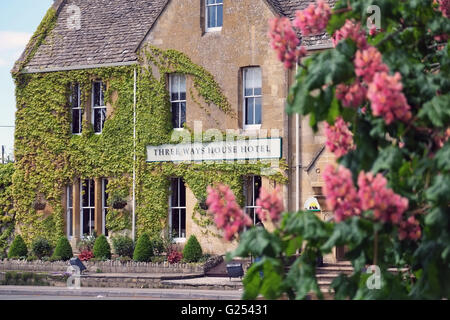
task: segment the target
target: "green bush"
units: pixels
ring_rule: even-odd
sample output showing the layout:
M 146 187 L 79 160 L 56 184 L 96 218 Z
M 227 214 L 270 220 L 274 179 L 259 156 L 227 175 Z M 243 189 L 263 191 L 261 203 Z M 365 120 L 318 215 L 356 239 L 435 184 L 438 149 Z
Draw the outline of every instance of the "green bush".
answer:
M 134 249 L 134 244 L 132 239 L 126 236 L 118 236 L 113 238 L 112 237 L 112 242 L 114 250 L 115 253 L 121 257 L 127 257 L 131 258 L 133 257 Z
M 201 246 L 196 237 L 196 236 L 192 235 L 185 246 L 183 252 L 183 257 L 186 262 L 197 262 L 201 259 L 203 254 Z
M 156 236 L 151 239 L 151 244 L 153 249 L 154 255 L 161 255 L 164 251 L 164 243 L 163 239 L 159 236 Z
M 65 261 L 69 260 L 73 257 L 73 253 L 72 248 L 67 238 L 66 237 L 62 237 L 59 239 L 53 254 L 52 259 L 60 258 L 60 260 Z
M 136 245 L 133 256 L 133 260 L 140 262 L 148 262 L 150 261 L 152 256 L 153 256 L 153 249 L 152 244 L 149 238 L 148 234 L 144 233 L 139 238 Z
M 49 241 L 43 238 L 40 238 L 33 241 L 32 246 L 32 253 L 40 259 L 44 257 L 45 256 L 51 256 L 52 254 L 52 247 Z
M 8 258 L 10 259 L 14 258 L 18 258 L 27 256 L 28 252 L 27 246 L 26 245 L 23 239 L 20 235 L 17 235 L 13 241 L 9 250 L 8 254 Z
M 111 249 L 109 244 L 105 236 L 104 235 L 100 235 L 96 240 L 94 245 L 93 252 L 95 258 L 104 260 L 111 259 Z

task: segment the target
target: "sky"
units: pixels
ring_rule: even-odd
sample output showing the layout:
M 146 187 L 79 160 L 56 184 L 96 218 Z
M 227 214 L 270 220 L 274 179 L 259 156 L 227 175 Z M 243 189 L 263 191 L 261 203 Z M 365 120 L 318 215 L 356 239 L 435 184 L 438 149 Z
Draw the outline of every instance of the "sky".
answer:
M 1 0 L 0 3 L 0 145 L 6 146 L 7 153 L 12 152 L 14 144 L 14 128 L 6 128 L 3 126 L 14 126 L 15 120 L 15 90 L 13 81 L 10 72 L 16 59 L 18 59 L 25 48 L 29 40 L 37 28 L 48 9 L 52 4 L 54 0 Z

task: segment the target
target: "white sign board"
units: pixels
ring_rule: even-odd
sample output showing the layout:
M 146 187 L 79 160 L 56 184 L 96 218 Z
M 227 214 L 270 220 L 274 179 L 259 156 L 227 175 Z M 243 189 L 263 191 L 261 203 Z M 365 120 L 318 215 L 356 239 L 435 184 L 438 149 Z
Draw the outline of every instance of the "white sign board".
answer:
M 227 141 L 206 143 L 198 142 L 187 144 L 170 144 L 158 146 L 147 146 L 147 162 L 187 162 L 191 161 L 195 162 L 204 161 L 217 161 L 250 160 L 281 159 L 282 155 L 282 138 L 270 138 L 268 139 L 253 139 L 247 140 Z

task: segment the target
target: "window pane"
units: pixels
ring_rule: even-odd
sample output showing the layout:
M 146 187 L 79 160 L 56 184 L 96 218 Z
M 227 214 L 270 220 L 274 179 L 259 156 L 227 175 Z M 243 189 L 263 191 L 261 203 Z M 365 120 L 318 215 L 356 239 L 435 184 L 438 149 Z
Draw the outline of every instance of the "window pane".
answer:
M 94 82 L 93 88 L 94 86 L 93 95 L 93 100 L 94 106 L 101 106 L 101 84 L 98 82 Z
M 179 181 L 180 199 L 179 206 L 182 207 L 186 207 L 186 190 L 185 185 L 183 179 L 178 179 Z
M 106 119 L 106 108 L 102 108 L 101 111 L 101 131 L 103 131 L 104 126 Z
M 67 199 L 67 206 L 68 208 L 72 208 L 73 204 L 73 188 L 72 186 L 68 186 L 67 189 L 68 196 Z
M 73 209 L 68 209 L 67 219 L 68 233 L 68 237 L 72 237 L 73 235 Z
M 179 81 L 179 89 L 180 93 L 184 93 L 184 97 L 185 96 L 186 90 L 186 79 L 185 75 L 178 75 Z M 185 98 L 181 98 L 181 100 L 185 100 Z
M 255 98 L 255 111 L 254 109 L 255 115 L 255 123 L 253 124 L 261 124 L 262 122 L 262 109 L 261 98 Z
M 73 85 L 72 87 L 71 104 L 72 108 L 78 108 L 79 106 L 78 102 L 79 98 L 79 85 L 77 84 Z
M 176 238 L 180 236 L 179 223 L 179 209 L 172 209 L 172 237 Z
M 223 24 L 223 5 L 219 5 L 218 7 L 217 5 L 217 27 L 221 27 Z
M 101 106 L 105 106 L 106 105 L 105 102 L 104 94 L 106 90 L 106 85 L 102 83 L 101 84 L 100 100 L 100 102 Z
M 108 200 L 108 192 L 107 194 L 108 181 L 109 180 L 105 179 L 103 181 L 104 190 L 103 195 L 103 204 L 104 208 L 107 208 L 108 206 L 107 202 Z
M 88 181 L 87 180 L 83 180 L 82 185 L 82 203 L 83 207 L 88 207 L 89 201 L 88 202 L 89 198 L 88 183 Z
M 253 77 L 253 73 L 252 68 L 248 68 L 244 70 L 245 88 L 246 93 L 244 94 L 247 96 L 252 95 L 253 91 L 252 89 L 254 88 Z M 251 91 L 248 91 L 249 90 Z
M 252 68 L 253 72 L 253 76 L 254 88 L 261 88 L 262 86 L 262 82 L 261 69 L 259 68 Z
M 174 128 L 180 128 L 179 117 L 179 103 L 172 103 L 172 123 Z
M 208 7 L 208 28 L 212 28 L 216 27 L 217 23 L 216 22 L 216 6 L 212 6 Z
M 91 207 L 95 207 L 95 181 L 93 180 L 89 180 L 89 195 L 90 193 L 89 206 Z
M 171 101 L 178 101 L 179 99 L 179 79 L 177 75 L 170 75 L 170 79 L 171 85 L 170 87 L 171 91 Z
M 72 112 L 72 132 L 73 134 L 77 134 L 81 133 L 80 113 L 81 110 L 79 109 L 73 109 Z
M 255 206 L 256 204 L 256 199 L 258 199 L 260 194 L 260 190 L 262 186 L 262 178 L 259 176 L 255 176 L 254 179 L 254 194 Z
M 95 133 L 101 133 L 102 131 L 102 109 L 95 109 L 94 112 L 94 129 Z
M 83 235 L 88 234 L 89 236 L 90 232 L 90 209 L 83 209 L 83 220 L 82 233 Z
M 183 102 L 181 103 L 180 104 L 180 124 L 179 128 L 183 128 L 183 127 L 186 122 L 186 104 L 187 103 Z
M 245 123 L 246 125 L 250 125 L 254 124 L 254 115 L 253 110 L 254 112 L 254 98 L 246 98 L 245 101 L 245 110 L 246 108 L 245 115 Z
M 179 206 L 178 195 L 178 179 L 172 179 L 171 184 L 171 206 L 173 207 L 177 207 Z
M 182 209 L 178 212 L 180 212 L 181 228 L 180 233 L 180 237 L 182 238 L 186 238 L 186 209 Z

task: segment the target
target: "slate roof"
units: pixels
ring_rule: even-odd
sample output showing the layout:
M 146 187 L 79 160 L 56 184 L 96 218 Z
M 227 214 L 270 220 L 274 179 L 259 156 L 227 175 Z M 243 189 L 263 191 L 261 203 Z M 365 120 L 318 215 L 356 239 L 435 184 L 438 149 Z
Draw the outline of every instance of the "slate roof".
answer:
M 137 60 L 136 49 L 147 33 L 169 0 L 65 0 L 60 4 L 57 22 L 55 27 L 33 57 L 26 67 L 27 70 L 34 70 L 82 66 L 88 66 L 131 62 Z M 81 28 L 76 30 L 68 28 L 68 21 L 73 14 L 69 9 L 69 5 L 77 5 L 81 10 Z
M 26 72 L 48 71 L 61 69 L 87 68 L 102 65 L 125 63 L 134 63 L 137 59 L 136 50 L 167 4 L 171 0 L 56 0 L 53 6 L 58 12 L 56 25 L 38 49 L 33 57 L 24 68 Z M 297 10 L 306 8 L 313 0 L 265 0 L 272 8 L 277 15 L 286 16 L 293 19 Z M 70 30 L 67 26 L 67 22 L 73 14 L 69 9 L 69 5 L 77 5 L 81 10 L 81 28 L 77 30 Z M 312 46 L 330 43 L 327 34 L 302 39 L 304 45 Z M 16 64 L 15 69 L 19 67 L 19 62 L 25 60 L 27 53 L 26 50 Z M 328 0 L 332 6 L 336 0 Z

